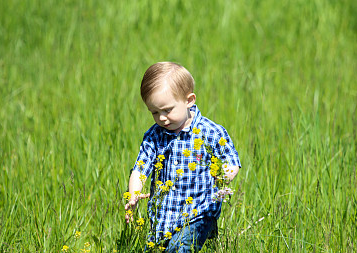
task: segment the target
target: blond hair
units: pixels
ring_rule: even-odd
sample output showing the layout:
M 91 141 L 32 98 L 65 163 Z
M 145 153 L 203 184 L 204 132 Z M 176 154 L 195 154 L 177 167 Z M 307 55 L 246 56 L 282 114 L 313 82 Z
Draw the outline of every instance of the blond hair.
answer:
M 150 66 L 146 71 L 143 77 L 141 84 L 141 96 L 144 102 L 146 102 L 155 89 L 159 88 L 163 84 L 167 83 L 171 89 L 173 96 L 177 99 L 186 99 L 188 94 L 192 93 L 194 89 L 194 80 L 192 76 L 188 70 L 182 66 L 178 64 L 171 62 L 159 62 Z

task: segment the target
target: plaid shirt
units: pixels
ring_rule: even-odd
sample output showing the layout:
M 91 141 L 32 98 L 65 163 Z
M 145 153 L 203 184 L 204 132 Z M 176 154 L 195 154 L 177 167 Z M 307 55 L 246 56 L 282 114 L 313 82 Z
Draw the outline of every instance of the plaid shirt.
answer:
M 182 227 L 185 219 L 182 215 L 182 211 L 190 214 L 190 223 L 205 216 L 211 216 L 218 219 L 221 211 L 221 203 L 217 201 L 213 201 L 214 195 L 217 191 L 216 186 L 214 189 L 214 178 L 210 175 L 208 166 L 197 165 L 195 171 L 189 170 L 188 164 L 194 162 L 203 164 L 210 159 L 209 155 L 203 145 L 198 151 L 194 149 L 194 139 L 200 138 L 204 137 L 205 144 L 209 144 L 212 148 L 214 155 L 226 161 L 229 165 L 242 167 L 236 150 L 233 143 L 226 130 L 221 126 L 202 116 L 196 105 L 191 108 L 195 115 L 190 126 L 185 128 L 178 134 L 154 124 L 144 135 L 137 161 L 143 161 L 145 164 L 140 168 L 135 164 L 133 170 L 139 171 L 147 177 L 154 172 L 155 168 L 156 159 L 158 155 L 164 155 L 163 168 L 161 171 L 158 179 L 164 183 L 169 179 L 173 182 L 177 175 L 176 170 L 181 169 L 185 172 L 175 183 L 163 200 L 161 208 L 157 213 L 157 217 L 158 223 L 156 227 L 157 237 L 160 238 L 167 232 L 174 233 L 175 227 Z M 152 204 L 153 190 L 155 186 L 155 176 L 151 177 L 151 195 L 148 205 L 148 214 L 151 220 L 151 224 L 154 224 L 154 219 L 151 208 Z M 193 197 L 193 203 L 189 205 L 185 205 L 185 200 L 189 197 Z M 227 140 L 226 145 L 220 146 L 218 142 L 222 137 Z M 182 154 L 186 148 L 192 152 L 188 158 Z M 195 127 L 201 130 L 199 134 L 194 134 L 191 130 Z M 192 214 L 193 209 L 197 209 L 197 216 Z M 199 156 L 191 155 L 194 153 Z M 198 157 L 201 161 L 197 162 Z

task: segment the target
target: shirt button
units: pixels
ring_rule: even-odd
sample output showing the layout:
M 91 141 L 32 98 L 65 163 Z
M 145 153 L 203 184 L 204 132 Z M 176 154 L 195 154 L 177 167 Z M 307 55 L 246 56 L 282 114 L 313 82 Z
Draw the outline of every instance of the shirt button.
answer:
M 176 161 L 175 160 L 174 165 L 178 165 L 178 161 Z

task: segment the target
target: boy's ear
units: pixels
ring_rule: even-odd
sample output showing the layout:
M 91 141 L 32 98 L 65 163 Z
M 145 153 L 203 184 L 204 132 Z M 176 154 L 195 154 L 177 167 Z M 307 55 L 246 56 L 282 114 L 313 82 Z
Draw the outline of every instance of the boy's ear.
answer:
M 187 95 L 187 108 L 191 108 L 195 103 L 196 99 L 196 97 L 195 93 L 191 93 Z

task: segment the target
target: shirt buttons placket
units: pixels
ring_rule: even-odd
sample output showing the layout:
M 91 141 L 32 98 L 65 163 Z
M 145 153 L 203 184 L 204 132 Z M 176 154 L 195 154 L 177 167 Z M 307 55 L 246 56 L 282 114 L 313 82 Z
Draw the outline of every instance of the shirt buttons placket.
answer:
M 178 165 L 178 161 L 176 161 L 178 160 L 174 161 L 174 165 Z
M 179 136 L 176 138 L 179 140 L 181 140 L 181 137 Z

